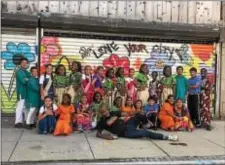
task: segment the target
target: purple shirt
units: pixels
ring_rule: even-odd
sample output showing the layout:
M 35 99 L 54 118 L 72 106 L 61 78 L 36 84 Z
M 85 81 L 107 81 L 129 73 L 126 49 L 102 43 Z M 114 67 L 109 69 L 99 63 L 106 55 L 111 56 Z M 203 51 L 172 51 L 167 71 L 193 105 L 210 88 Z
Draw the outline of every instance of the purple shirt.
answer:
M 102 88 L 102 78 L 96 74 L 93 76 L 93 79 L 97 79 L 95 83 L 95 88 Z

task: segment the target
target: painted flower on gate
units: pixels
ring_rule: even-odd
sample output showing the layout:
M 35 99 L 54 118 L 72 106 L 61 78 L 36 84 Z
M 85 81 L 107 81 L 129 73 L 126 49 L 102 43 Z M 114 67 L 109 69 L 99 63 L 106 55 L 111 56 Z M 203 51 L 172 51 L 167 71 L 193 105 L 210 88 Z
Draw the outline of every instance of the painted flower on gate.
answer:
M 124 69 L 125 75 L 129 74 L 130 62 L 128 57 L 120 57 L 116 54 L 111 54 L 109 57 L 109 58 L 104 59 L 103 62 L 103 66 L 106 68 L 116 68 L 123 67 Z
M 6 51 L 2 51 L 1 54 L 1 58 L 7 61 L 4 62 L 4 68 L 7 70 L 13 70 L 16 66 L 20 64 L 21 57 L 22 58 L 27 58 L 27 59 L 29 63 L 35 61 L 35 54 L 31 52 L 31 47 L 26 43 L 19 43 L 18 45 L 13 42 L 8 42 L 6 46 Z
M 175 63 L 176 60 L 175 60 L 169 52 L 165 49 L 158 47 L 160 46 L 154 46 L 150 54 L 152 56 L 149 58 L 145 59 L 144 64 L 147 64 L 149 68 L 149 73 L 152 73 L 150 72 L 155 71 L 159 72 L 159 74 L 162 74 L 164 66 L 170 66 L 172 67 Z
M 62 51 L 62 50 L 57 37 L 43 37 L 41 41 L 41 72 L 45 71 L 44 70 L 45 63 L 46 64 L 51 63 L 53 60 L 59 58 L 60 55 L 61 57 Z

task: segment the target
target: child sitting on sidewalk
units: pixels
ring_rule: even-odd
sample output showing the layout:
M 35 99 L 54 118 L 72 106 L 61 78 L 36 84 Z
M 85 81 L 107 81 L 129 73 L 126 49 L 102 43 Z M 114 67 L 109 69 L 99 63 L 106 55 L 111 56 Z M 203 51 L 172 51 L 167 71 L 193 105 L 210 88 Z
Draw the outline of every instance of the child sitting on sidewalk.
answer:
M 57 111 L 57 115 L 59 115 L 59 116 L 54 133 L 54 136 L 62 135 L 66 136 L 72 133 L 73 129 L 72 128 L 72 124 L 73 114 L 75 110 L 74 111 L 74 107 L 71 103 L 71 97 L 68 93 L 64 93 L 66 94 L 63 94 L 62 101 L 61 105 L 59 106 Z
M 156 101 L 154 97 L 149 97 L 148 100 L 148 105 L 147 103 L 144 107 L 144 111 L 150 123 L 150 127 L 153 127 L 156 131 L 157 127 L 157 118 L 159 107 L 157 103 L 156 105 Z
M 80 102 L 76 105 L 76 114 L 74 120 L 75 127 L 76 131 L 82 132 L 85 131 L 90 131 L 92 128 L 92 114 L 93 114 L 88 102 L 88 98 L 86 94 L 83 94 L 81 97 L 81 98 Z
M 39 112 L 38 121 L 38 133 L 41 134 L 53 133 L 55 126 L 56 120 L 55 115 L 56 109 L 57 111 L 57 107 L 54 103 L 53 105 L 51 98 L 48 96 L 47 95 L 44 99 L 44 105 L 40 108 Z

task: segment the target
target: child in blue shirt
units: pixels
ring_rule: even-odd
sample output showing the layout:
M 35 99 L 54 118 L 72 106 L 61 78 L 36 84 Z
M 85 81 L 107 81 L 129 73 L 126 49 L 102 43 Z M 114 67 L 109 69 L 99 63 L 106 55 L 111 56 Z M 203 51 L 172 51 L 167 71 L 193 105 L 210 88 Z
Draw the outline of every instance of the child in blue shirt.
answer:
M 146 115 L 150 123 L 151 127 L 155 129 L 156 131 L 157 127 L 157 118 L 159 107 L 157 103 L 156 105 L 156 99 L 153 97 L 149 97 L 148 100 L 148 105 L 147 103 L 144 107 L 144 112 Z

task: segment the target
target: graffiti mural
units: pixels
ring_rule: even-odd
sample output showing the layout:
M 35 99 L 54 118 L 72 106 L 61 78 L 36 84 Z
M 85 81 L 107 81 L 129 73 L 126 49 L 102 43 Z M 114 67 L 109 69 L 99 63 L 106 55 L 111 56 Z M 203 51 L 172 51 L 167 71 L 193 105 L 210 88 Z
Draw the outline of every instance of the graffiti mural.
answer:
M 40 68 L 41 66 L 41 72 L 45 71 L 44 70 L 44 65 L 50 63 L 55 59 L 59 59 L 61 55 L 62 51 L 61 47 L 58 42 L 58 38 L 54 37 L 43 37 L 41 41 L 41 63 Z
M 99 64 L 107 68 L 114 67 L 112 68 L 124 67 L 126 75 L 131 67 L 138 71 L 142 63 L 147 64 L 149 68 L 149 73 L 156 70 L 162 77 L 162 71 L 164 66 L 167 65 L 171 66 L 174 74 L 176 73 L 176 67 L 180 65 L 184 66 L 184 72 L 185 76 L 189 77 L 189 69 L 192 67 L 196 67 L 199 72 L 201 68 L 206 68 L 208 71 L 210 80 L 214 83 L 215 59 L 214 49 L 213 45 L 168 43 L 164 43 L 129 41 L 118 41 L 93 39 L 69 38 L 59 37 L 43 37 L 41 43 L 41 71 L 43 72 L 45 64 L 49 63 L 53 64 L 54 67 L 61 64 L 65 65 L 69 75 L 71 62 L 74 60 L 80 61 L 84 67 L 86 65 L 92 65 L 93 73 Z M 33 64 L 37 61 L 37 57 L 34 52 L 35 42 L 31 44 L 24 42 L 8 42 L 3 46 L 2 57 L 1 55 L 3 67 L 2 68 L 4 73 L 2 83 L 2 102 L 4 107 L 11 108 L 15 108 L 16 98 L 14 72 L 19 59 L 23 56 L 28 58 L 29 62 Z
M 115 68 L 115 69 L 120 67 L 124 68 L 124 71 L 126 75 L 128 75 L 130 67 L 130 62 L 128 57 L 122 56 L 124 57 L 119 57 L 119 55 L 115 54 L 111 54 L 109 57 L 104 59 L 102 65 L 106 68 Z
M 17 38 L 13 40 L 15 41 L 5 42 L 6 40 L 5 39 L 6 35 L 2 37 L 2 49 L 1 54 L 2 64 L 2 68 L 1 93 L 1 103 L 2 105 L 1 110 L 4 112 L 9 113 L 14 111 L 15 110 L 17 95 L 16 96 L 15 81 L 16 83 L 15 76 L 15 72 L 19 63 L 22 57 L 23 58 L 27 58 L 28 62 L 29 62 L 30 66 L 35 65 L 37 57 L 35 53 L 35 35 L 33 42 L 30 41 L 33 41 L 29 38 L 30 43 L 28 42 L 24 42 L 20 42 Z M 16 36 L 19 38 L 24 38 L 24 41 L 28 40 L 27 39 L 26 37 L 22 36 Z
M 21 59 L 22 58 L 24 57 L 28 59 L 29 63 L 35 61 L 35 54 L 31 52 L 31 50 L 30 46 L 26 43 L 19 43 L 18 45 L 13 42 L 8 42 L 6 46 L 6 51 L 2 51 L 1 54 L 1 58 L 5 60 L 4 65 L 4 69 L 9 70 L 13 70 L 19 63 Z

